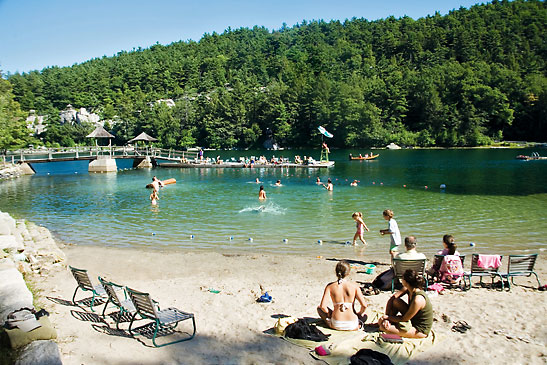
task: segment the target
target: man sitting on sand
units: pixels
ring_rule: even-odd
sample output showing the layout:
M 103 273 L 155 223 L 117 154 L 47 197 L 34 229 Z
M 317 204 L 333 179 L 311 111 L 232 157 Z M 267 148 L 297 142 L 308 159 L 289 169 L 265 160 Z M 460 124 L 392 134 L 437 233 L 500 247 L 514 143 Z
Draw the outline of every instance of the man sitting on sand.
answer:
M 407 236 L 409 237 L 405 237 L 405 241 L 406 252 L 400 253 L 398 253 L 395 257 L 396 259 L 407 260 L 413 260 L 426 259 L 426 256 L 422 253 L 417 252 L 416 248 L 417 242 L 416 238 L 413 236 Z
M 345 260 L 341 260 L 336 266 L 335 270 L 338 280 L 330 283 L 326 287 L 320 304 L 317 308 L 318 314 L 329 327 L 338 330 L 352 331 L 359 329 L 359 321 L 365 322 L 364 314 L 367 305 L 364 297 L 360 289 L 359 285 L 348 279 L 350 271 L 350 265 Z M 360 305 L 360 310 L 356 312 L 355 307 L 356 300 Z M 332 302 L 333 310 L 328 306 Z

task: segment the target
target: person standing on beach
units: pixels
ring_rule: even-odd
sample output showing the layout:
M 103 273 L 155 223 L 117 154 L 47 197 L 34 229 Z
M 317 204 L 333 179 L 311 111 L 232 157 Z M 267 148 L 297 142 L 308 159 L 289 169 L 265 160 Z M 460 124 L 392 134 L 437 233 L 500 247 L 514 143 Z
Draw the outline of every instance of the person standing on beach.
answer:
M 389 234 L 391 239 L 390 242 L 390 248 L 389 252 L 392 258 L 396 256 L 398 252 L 398 248 L 401 244 L 401 237 L 397 222 L 395 220 L 393 217 L 393 211 L 389 209 L 383 210 L 383 218 L 388 221 L 388 229 L 379 230 L 382 235 Z
M 259 189 L 259 200 L 265 200 L 266 198 L 266 194 L 264 188 L 264 187 L 262 184 Z
M 355 212 L 352 214 L 352 218 L 356 221 L 356 226 L 357 230 L 354 236 L 353 241 L 353 245 L 356 245 L 356 239 L 359 238 L 363 243 L 366 247 L 367 244 L 363 237 L 363 227 L 368 232 L 369 230 L 362 218 L 363 216 L 361 212 Z

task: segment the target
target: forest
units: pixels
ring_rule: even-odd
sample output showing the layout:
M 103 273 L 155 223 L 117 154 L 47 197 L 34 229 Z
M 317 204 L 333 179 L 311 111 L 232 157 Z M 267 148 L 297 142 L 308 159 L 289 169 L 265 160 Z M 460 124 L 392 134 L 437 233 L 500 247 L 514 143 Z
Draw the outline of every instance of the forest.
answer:
M 181 41 L 166 45 L 159 44 L 94 59 L 68 67 L 47 67 L 40 71 L 2 75 L 0 79 L 0 148 L 14 148 L 26 145 L 67 146 L 91 143 L 84 137 L 96 126 L 60 123 L 59 112 L 70 104 L 75 108 L 83 107 L 101 116 L 107 130 L 116 136 L 115 144 L 123 144 L 143 131 L 159 139 L 157 146 L 178 149 L 195 146 L 211 148 L 260 148 L 270 133 L 280 146 L 294 148 L 316 146 L 321 139 L 316 129 L 320 124 L 334 135 L 328 146 L 342 148 L 384 146 L 392 142 L 404 146 L 434 147 L 478 146 L 504 140 L 547 141 L 547 9 L 545 1 L 535 0 L 496 1 L 454 10 L 445 15 L 435 14 L 414 20 L 408 17 L 371 20 L 360 18 L 329 22 L 313 20 L 271 31 L 263 27 L 228 29 L 221 34 L 206 34 L 198 41 Z M 47 116 L 48 129 L 40 135 L 30 137 L 23 120 L 30 109 Z M 174 106 L 155 101 L 172 98 Z

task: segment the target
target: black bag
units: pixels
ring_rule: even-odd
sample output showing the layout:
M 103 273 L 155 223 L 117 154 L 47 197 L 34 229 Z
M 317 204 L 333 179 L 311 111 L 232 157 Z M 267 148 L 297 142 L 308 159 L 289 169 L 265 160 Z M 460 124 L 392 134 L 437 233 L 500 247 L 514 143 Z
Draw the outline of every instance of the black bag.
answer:
M 355 354 L 350 358 L 350 364 L 353 365 L 393 365 L 390 358 L 385 354 L 369 349 L 361 349 Z
M 314 325 L 309 324 L 306 319 L 299 319 L 298 321 L 287 326 L 285 330 L 285 336 L 296 339 L 302 339 L 314 341 L 319 342 L 327 341 L 330 334 L 326 335 L 322 332 Z
M 381 273 L 376 277 L 372 283 L 373 286 L 381 290 L 391 290 L 391 284 L 394 277 L 394 272 L 393 268 L 391 268 Z

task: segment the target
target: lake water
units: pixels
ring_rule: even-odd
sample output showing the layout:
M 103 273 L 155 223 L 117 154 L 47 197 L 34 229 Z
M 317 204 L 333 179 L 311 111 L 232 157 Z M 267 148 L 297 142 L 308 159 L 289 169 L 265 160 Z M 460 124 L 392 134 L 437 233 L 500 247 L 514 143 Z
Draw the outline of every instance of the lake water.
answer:
M 451 150 L 377 150 L 381 157 L 374 161 L 349 161 L 347 155 L 371 152 L 363 150 L 340 150 L 330 154 L 336 166 L 328 169 L 269 169 L 265 168 L 239 169 L 175 169 L 161 168 L 140 170 L 130 169 L 108 174 L 87 174 L 87 161 L 33 164 L 38 174 L 0 183 L 0 210 L 45 226 L 63 241 L 83 245 L 205 249 L 219 251 L 237 251 L 321 255 L 361 254 L 386 256 L 390 237 L 380 235 L 378 231 L 387 227 L 381 211 L 388 208 L 393 210 L 403 236 L 417 236 L 419 250 L 431 254 L 440 248 L 442 236 L 447 233 L 454 235 L 462 253 L 490 253 L 539 252 L 547 247 L 547 161 L 520 161 L 513 158 L 518 154 L 530 154 L 533 150 L 499 149 L 457 149 Z M 227 158 L 265 154 L 268 158 L 273 155 L 293 158 L 295 154 L 319 157 L 317 151 L 210 151 L 206 156 Z M 355 211 L 361 211 L 371 231 L 364 234 L 369 246 L 365 249 L 344 244 L 353 238 L 356 226 L 350 215 Z M 159 205 L 151 206 L 145 186 L 154 174 L 161 179 L 175 178 L 177 183 L 161 189 Z M 317 177 L 334 180 L 334 192 L 329 192 L 315 183 Z M 259 186 L 254 182 L 256 176 L 263 182 L 268 198 L 263 204 L 257 199 Z M 118 160 L 118 167 L 124 169 L 130 166 L 131 160 Z M 356 178 L 360 186 L 352 187 L 348 184 Z M 284 186 L 273 186 L 278 178 Z

